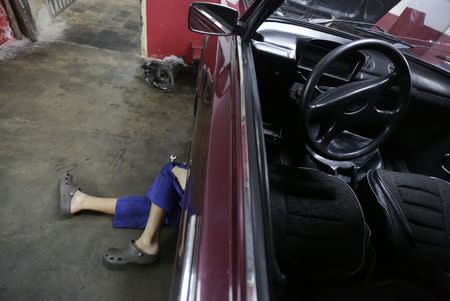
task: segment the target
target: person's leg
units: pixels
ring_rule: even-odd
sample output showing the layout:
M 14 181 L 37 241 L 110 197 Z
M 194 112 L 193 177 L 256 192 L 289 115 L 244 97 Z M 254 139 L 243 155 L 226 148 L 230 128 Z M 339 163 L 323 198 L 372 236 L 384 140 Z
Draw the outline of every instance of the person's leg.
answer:
M 174 209 L 182 196 L 177 190 L 175 180 L 184 190 L 185 184 L 186 169 L 174 166 L 170 163 L 164 166 L 157 178 L 147 193 L 148 197 L 152 202 L 148 219 L 147 224 L 144 231 L 140 237 L 135 243 L 137 247 L 141 249 L 146 253 L 151 254 L 155 254 L 159 252 L 159 237 L 160 229 L 168 213 Z
M 78 190 L 74 195 L 71 201 L 70 210 L 72 214 L 76 213 L 83 210 L 87 210 L 96 211 L 108 214 L 114 215 L 117 201 L 117 198 L 101 198 L 88 195 Z
M 166 216 L 166 211 L 153 203 L 151 206 L 149 217 L 144 231 L 141 235 L 139 239 L 135 242 L 136 246 L 146 253 L 151 255 L 159 253 L 159 238 L 160 230 Z
M 170 172 L 174 175 L 183 190 L 185 186 L 186 169 L 177 166 L 173 167 L 171 165 L 167 165 L 160 174 L 160 178 L 155 181 L 157 184 L 150 190 L 149 195 L 152 200 L 151 208 L 146 227 L 140 237 L 135 243 L 137 247 L 141 249 L 148 254 L 157 254 L 159 251 L 159 238 L 160 230 L 168 211 L 176 205 L 177 199 L 181 197 L 181 196 L 177 194 L 173 181 L 169 179 L 170 177 Z
M 86 194 L 79 190 L 75 192 L 75 193 L 71 201 L 70 208 L 70 213 L 73 214 L 83 210 L 87 210 L 100 212 L 112 215 L 114 215 L 118 198 L 104 198 L 96 197 Z M 182 189 L 184 190 L 186 182 L 186 176 L 187 170 L 178 166 L 174 166 L 171 171 L 176 178 Z M 157 207 L 163 211 L 161 208 Z
M 104 262 L 111 265 L 121 265 L 130 263 L 145 264 L 150 264 L 157 260 L 159 253 L 160 244 L 159 240 L 161 227 L 167 218 L 176 222 L 177 212 L 182 210 L 176 207 L 181 204 L 185 182 L 182 178 L 186 176 L 186 172 L 181 168 L 175 167 L 170 163 L 164 166 L 159 174 L 144 196 L 136 197 L 141 200 L 138 204 L 145 205 L 139 210 L 135 210 L 139 207 L 134 197 L 120 198 L 117 200 L 116 213 L 114 217 L 113 226 L 120 227 L 130 227 L 130 221 L 125 221 L 130 214 L 139 211 L 139 214 L 133 214 L 135 220 L 138 216 L 139 221 L 138 225 L 142 225 L 141 218 L 145 218 L 146 222 L 144 231 L 137 241 L 133 241 L 128 247 L 119 249 L 115 248 L 111 248 L 106 251 L 104 255 Z M 132 224 L 137 226 L 137 223 Z

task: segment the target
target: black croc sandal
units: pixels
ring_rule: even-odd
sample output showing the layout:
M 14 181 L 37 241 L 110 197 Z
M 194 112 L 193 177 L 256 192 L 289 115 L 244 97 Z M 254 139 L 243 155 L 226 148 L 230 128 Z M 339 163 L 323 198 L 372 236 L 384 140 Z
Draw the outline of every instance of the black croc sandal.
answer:
M 111 248 L 106 251 L 104 255 L 103 260 L 106 265 L 110 267 L 118 267 L 123 266 L 127 264 L 137 264 L 142 265 L 151 264 L 155 262 L 159 259 L 159 254 L 151 255 L 146 253 L 140 249 L 136 246 L 133 240 L 127 247 L 118 249 L 119 248 Z
M 73 175 L 68 172 L 66 172 L 61 176 L 60 189 L 60 211 L 62 216 L 70 216 L 72 215 L 70 210 L 72 198 L 76 191 L 81 190 L 80 188 L 74 185 L 73 184 Z

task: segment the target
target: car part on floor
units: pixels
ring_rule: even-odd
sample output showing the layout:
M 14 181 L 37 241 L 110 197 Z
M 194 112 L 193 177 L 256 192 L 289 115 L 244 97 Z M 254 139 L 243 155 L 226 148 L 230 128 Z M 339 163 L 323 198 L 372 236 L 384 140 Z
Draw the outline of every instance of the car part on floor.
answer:
M 143 71 L 144 80 L 146 81 L 149 86 L 160 89 L 165 92 L 170 92 L 173 90 L 175 83 L 175 77 L 176 73 L 180 67 L 185 65 L 182 59 L 178 57 L 174 56 L 170 56 L 163 60 L 152 60 L 142 65 L 141 68 Z

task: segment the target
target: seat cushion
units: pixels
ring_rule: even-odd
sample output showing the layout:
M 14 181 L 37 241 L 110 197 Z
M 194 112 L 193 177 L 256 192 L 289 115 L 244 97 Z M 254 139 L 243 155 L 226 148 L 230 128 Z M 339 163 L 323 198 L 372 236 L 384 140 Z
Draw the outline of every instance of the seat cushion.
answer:
M 369 237 L 369 232 L 367 228 L 361 207 L 356 196 L 347 184 L 337 178 L 316 170 L 304 168 L 294 168 L 283 166 L 275 166 L 270 169 L 271 202 L 274 237 L 278 260 L 282 271 L 287 274 L 288 278 L 305 278 L 311 280 L 316 279 L 337 278 L 341 279 L 354 275 L 360 271 L 364 265 Z
M 420 175 L 395 172 L 383 170 L 374 170 L 368 173 L 368 182 L 378 201 L 378 205 L 382 210 L 378 211 L 384 216 L 376 216 L 375 225 L 369 224 L 375 233 L 384 233 L 387 243 L 392 245 L 399 259 L 421 267 L 426 266 L 446 274 L 450 271 L 450 184 L 440 179 Z M 378 227 L 385 227 L 385 231 L 379 231 Z

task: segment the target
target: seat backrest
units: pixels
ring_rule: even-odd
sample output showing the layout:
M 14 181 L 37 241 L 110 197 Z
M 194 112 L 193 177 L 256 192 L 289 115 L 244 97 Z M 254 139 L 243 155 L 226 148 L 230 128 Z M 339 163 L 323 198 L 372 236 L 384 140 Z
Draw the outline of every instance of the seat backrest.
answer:
M 360 204 L 355 194 L 347 184 L 337 178 L 316 170 L 304 168 L 294 168 L 283 166 L 276 166 L 269 169 L 270 178 L 272 213 L 274 235 L 278 260 L 283 271 L 290 277 L 309 279 L 346 278 L 354 275 L 361 271 L 366 261 L 366 253 L 368 248 L 369 232 Z
M 381 170 L 372 170 L 367 177 L 369 186 L 376 198 L 362 203 L 371 228 L 373 232 L 376 249 L 393 250 L 392 254 L 383 254 L 393 260 L 430 277 L 430 271 L 434 271 L 434 275 L 438 278 L 447 277 L 450 281 L 450 230 L 450 184 L 440 179 L 421 175 Z M 396 210 L 392 210 L 395 206 Z

